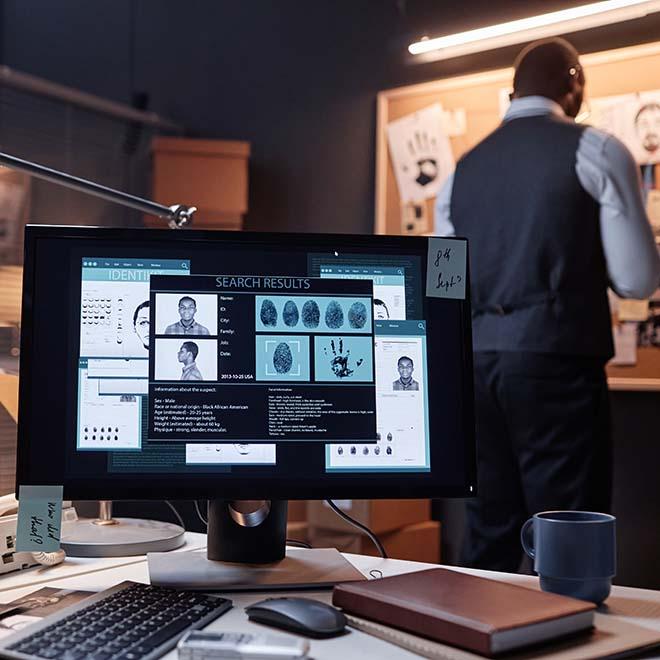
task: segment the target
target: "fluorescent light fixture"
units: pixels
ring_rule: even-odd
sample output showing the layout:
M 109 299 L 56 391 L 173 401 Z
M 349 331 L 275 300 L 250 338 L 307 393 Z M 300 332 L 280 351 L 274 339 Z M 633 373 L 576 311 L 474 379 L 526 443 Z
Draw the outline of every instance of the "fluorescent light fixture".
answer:
M 415 56 L 415 61 L 426 62 L 452 58 L 472 53 L 490 50 L 540 39 L 635 19 L 660 11 L 660 0 L 605 0 L 571 8 L 436 38 L 425 38 L 410 45 L 408 51 Z

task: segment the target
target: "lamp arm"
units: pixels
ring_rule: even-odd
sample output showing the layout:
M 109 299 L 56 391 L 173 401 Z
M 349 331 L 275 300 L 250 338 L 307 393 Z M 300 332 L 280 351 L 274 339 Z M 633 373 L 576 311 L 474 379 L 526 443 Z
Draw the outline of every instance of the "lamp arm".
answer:
M 197 209 L 193 206 L 179 205 L 167 206 L 107 187 L 89 180 L 84 179 L 0 152 L 0 165 L 5 166 L 71 189 L 75 190 L 149 214 L 167 219 L 170 228 L 181 228 L 192 223 L 193 215 Z

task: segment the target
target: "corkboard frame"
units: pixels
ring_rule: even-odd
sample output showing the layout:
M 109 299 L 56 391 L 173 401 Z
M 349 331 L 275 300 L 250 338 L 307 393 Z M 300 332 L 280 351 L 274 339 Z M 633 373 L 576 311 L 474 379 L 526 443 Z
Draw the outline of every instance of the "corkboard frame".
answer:
M 445 110 L 466 110 L 467 128 L 465 135 L 449 138 L 456 160 L 495 128 L 500 120 L 499 97 L 500 90 L 511 87 L 513 69 L 507 68 L 443 79 L 381 91 L 377 96 L 376 154 L 375 173 L 375 209 L 374 232 L 378 234 L 401 234 L 401 207 L 395 178 L 389 156 L 386 128 L 389 122 L 421 109 L 433 103 L 440 102 Z M 587 78 L 587 99 L 654 89 L 660 89 L 660 41 L 583 55 L 581 59 Z M 631 367 L 608 367 L 609 389 L 627 391 L 660 391 L 660 349 L 638 349 L 638 364 Z M 426 201 L 426 215 L 429 219 L 428 225 L 422 228 L 422 233 L 432 233 L 434 199 Z

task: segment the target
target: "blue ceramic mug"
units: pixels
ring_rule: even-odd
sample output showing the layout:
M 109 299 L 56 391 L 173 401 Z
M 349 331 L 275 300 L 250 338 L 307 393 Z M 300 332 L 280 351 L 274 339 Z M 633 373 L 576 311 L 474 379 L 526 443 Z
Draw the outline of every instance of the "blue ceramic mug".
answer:
M 541 589 L 547 591 L 590 601 L 600 605 L 610 593 L 612 579 L 616 573 L 616 520 L 614 516 L 602 513 L 575 511 L 549 511 L 536 514 L 525 522 L 521 530 L 521 542 L 525 551 L 534 561 L 534 570 L 539 574 Z

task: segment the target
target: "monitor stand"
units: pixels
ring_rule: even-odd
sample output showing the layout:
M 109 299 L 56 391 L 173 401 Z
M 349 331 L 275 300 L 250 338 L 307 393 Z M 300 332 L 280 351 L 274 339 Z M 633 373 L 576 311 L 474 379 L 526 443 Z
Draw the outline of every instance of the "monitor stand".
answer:
M 285 558 L 286 532 L 288 502 L 284 500 L 242 500 L 238 501 L 210 500 L 208 506 L 207 559 L 215 561 L 219 561 L 258 564 L 274 563 Z
M 208 512 L 208 533 L 206 554 L 199 550 L 179 553 L 148 553 L 148 564 L 151 584 L 169 588 L 226 591 L 329 588 L 340 582 L 366 579 L 335 548 L 286 548 L 287 501 L 248 500 L 244 501 L 210 500 Z
M 80 519 L 63 524 L 61 546 L 69 557 L 117 557 L 143 555 L 149 552 L 161 552 L 176 549 L 185 543 L 183 528 L 178 525 L 159 521 L 125 518 L 112 518 L 112 501 L 99 501 L 99 517 L 95 519 Z

